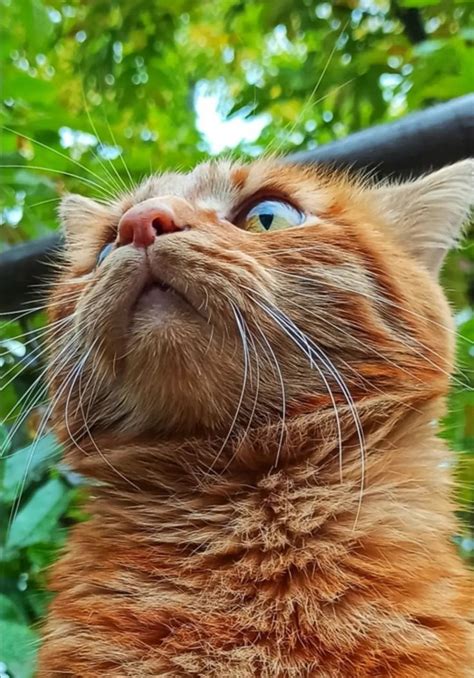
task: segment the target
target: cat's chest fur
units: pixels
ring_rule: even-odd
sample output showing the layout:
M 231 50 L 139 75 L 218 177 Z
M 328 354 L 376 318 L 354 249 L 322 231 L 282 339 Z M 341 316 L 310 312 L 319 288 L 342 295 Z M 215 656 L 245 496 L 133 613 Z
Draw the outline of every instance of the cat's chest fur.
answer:
M 350 678 L 389 677 L 411 678 L 468 676 L 455 657 L 468 652 L 469 626 L 465 619 L 468 595 L 465 578 L 451 547 L 439 548 L 440 536 L 452 529 L 451 521 L 439 519 L 445 502 L 436 481 L 424 489 L 427 458 L 433 459 L 433 440 L 423 444 L 421 434 L 413 440 L 419 449 L 401 446 L 391 450 L 367 450 L 366 485 L 362 502 L 357 491 L 361 479 L 358 449 L 348 452 L 341 481 L 337 455 L 323 459 L 316 449 L 312 463 L 307 460 L 284 471 L 266 473 L 258 482 L 239 483 L 207 478 L 200 491 L 171 494 L 165 501 L 149 482 L 143 490 L 101 491 L 91 505 L 93 519 L 75 528 L 67 554 L 55 568 L 52 586 L 59 591 L 53 606 L 47 633 L 51 641 L 42 652 L 42 678 L 67 665 L 71 676 L 193 676 Z

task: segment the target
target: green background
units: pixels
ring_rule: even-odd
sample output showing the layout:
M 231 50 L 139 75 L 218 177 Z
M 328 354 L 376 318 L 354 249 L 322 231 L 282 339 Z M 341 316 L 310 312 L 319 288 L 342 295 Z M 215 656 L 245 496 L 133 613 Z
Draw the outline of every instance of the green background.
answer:
M 186 169 L 216 149 L 215 141 L 202 131 L 203 120 L 196 112 L 204 101 L 211 102 L 220 118 L 221 138 L 240 121 L 258 124 L 254 138 L 241 141 L 232 151 L 233 156 L 254 156 L 267 149 L 283 153 L 312 148 L 367 127 L 469 92 L 474 82 L 472 3 L 404 0 L 397 2 L 323 2 L 288 0 L 257 2 L 230 0 L 161 2 L 150 0 L 67 2 L 35 0 L 1 0 L 0 50 L 2 61 L 0 243 L 2 249 L 47 234 L 57 228 L 56 209 L 59 196 L 66 190 L 103 197 L 155 170 Z M 0 317 L 0 431 L 4 455 L 0 476 L 1 544 L 0 634 L 0 678 L 33 676 L 37 628 L 46 608 L 45 568 L 58 554 L 69 525 L 81 518 L 81 480 L 60 463 L 58 445 L 47 431 L 45 393 L 35 382 L 42 369 L 41 333 L 24 334 L 44 324 L 42 312 L 16 320 Z M 464 558 L 469 559 L 473 544 L 471 531 L 474 464 L 473 340 L 474 252 L 472 234 L 457 253 L 451 253 L 443 273 L 443 283 L 452 304 L 459 330 L 459 373 L 452 389 L 450 414 L 442 429 L 456 451 L 457 500 L 464 527 L 454 538 Z

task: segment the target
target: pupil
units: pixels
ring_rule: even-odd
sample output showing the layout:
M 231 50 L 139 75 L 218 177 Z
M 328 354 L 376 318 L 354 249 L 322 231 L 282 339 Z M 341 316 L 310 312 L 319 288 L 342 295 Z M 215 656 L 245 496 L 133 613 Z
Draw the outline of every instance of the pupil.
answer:
M 273 222 L 274 216 L 274 215 L 270 213 L 268 214 L 263 214 L 259 215 L 259 218 L 264 228 L 268 230 Z

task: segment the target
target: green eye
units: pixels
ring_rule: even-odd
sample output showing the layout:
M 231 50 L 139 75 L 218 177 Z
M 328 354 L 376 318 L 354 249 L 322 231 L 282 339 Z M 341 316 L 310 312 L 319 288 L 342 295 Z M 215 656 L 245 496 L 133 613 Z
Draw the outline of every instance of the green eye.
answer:
M 304 214 L 289 204 L 275 200 L 267 200 L 257 204 L 249 212 L 245 220 L 245 228 L 250 231 L 257 232 L 261 232 L 279 230 L 300 225 L 304 222 L 306 218 Z

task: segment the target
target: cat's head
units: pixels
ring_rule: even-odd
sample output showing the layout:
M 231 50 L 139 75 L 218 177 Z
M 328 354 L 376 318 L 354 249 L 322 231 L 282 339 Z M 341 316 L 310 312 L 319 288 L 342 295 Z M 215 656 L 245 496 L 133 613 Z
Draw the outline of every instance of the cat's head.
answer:
M 198 433 L 239 431 L 267 420 L 287 419 L 312 410 L 345 408 L 377 394 L 399 399 L 415 394 L 428 399 L 446 391 L 452 364 L 453 332 L 446 303 L 436 279 L 445 253 L 458 238 L 474 197 L 473 161 L 466 160 L 409 183 L 378 185 L 316 168 L 266 161 L 241 166 L 224 162 L 200 165 L 190 173 L 151 177 L 131 193 L 105 205 L 73 194 L 65 198 L 60 211 L 66 237 L 64 266 L 51 298 L 51 375 L 57 415 L 78 440 L 90 431 L 132 435 L 146 433 L 176 437 Z

